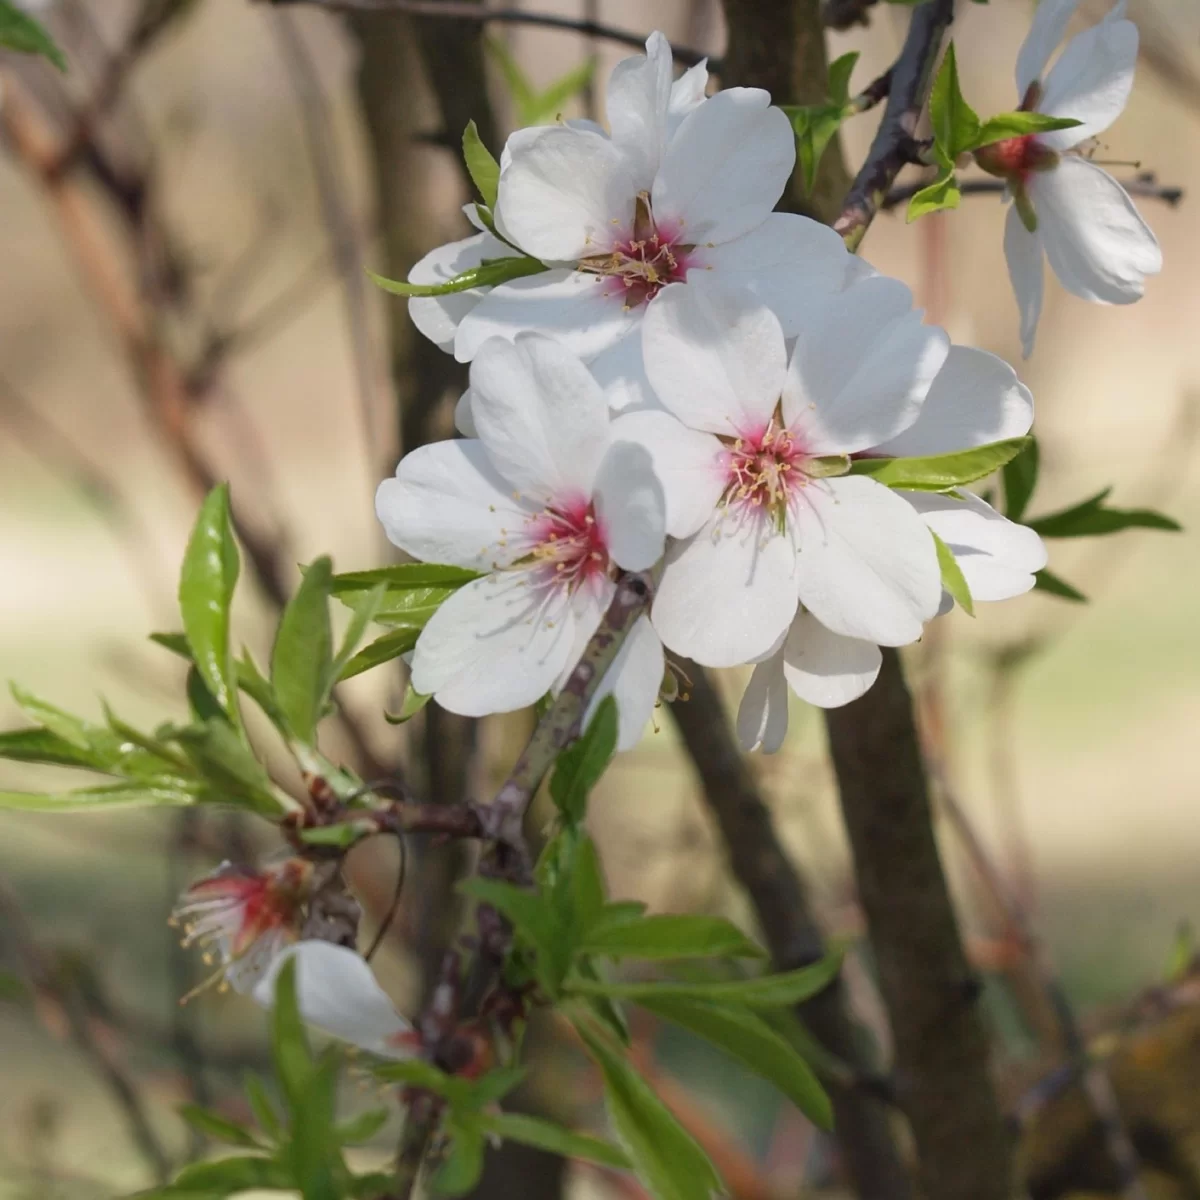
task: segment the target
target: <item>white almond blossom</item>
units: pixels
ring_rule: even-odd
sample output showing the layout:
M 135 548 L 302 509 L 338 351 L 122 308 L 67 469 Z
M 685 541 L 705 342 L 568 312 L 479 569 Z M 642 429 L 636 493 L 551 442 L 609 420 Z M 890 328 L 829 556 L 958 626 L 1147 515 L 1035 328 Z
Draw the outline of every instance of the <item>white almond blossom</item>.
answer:
M 850 456 L 889 441 L 913 423 L 949 349 L 945 332 L 923 324 L 903 283 L 879 277 L 865 279 L 827 300 L 821 315 L 807 323 L 788 362 L 782 328 L 773 313 L 749 292 L 699 284 L 666 288 L 645 320 L 646 372 L 667 411 L 625 414 L 614 423 L 619 437 L 639 440 L 650 452 L 666 493 L 668 531 L 674 538 L 651 614 L 665 646 L 709 666 L 731 666 L 755 660 L 776 648 L 802 604 L 828 629 L 843 636 L 896 646 L 915 640 L 938 608 L 942 588 L 934 543 L 922 519 L 904 499 L 865 475 L 845 474 Z
M 794 134 L 787 118 L 761 89 L 731 88 L 705 99 L 706 70 L 700 64 L 672 84 L 672 58 L 667 40 L 657 32 L 647 40 L 647 53 L 618 63 L 608 85 L 607 106 L 610 134 L 586 121 L 520 130 L 510 138 L 501 159 L 495 228 L 510 244 L 548 264 L 551 269 L 491 288 L 409 304 L 414 320 L 426 335 L 469 362 L 488 338 L 532 331 L 556 336 L 589 362 L 615 408 L 652 406 L 641 365 L 640 323 L 663 286 L 709 273 L 732 285 L 747 286 L 772 307 L 790 336 L 826 291 L 841 289 L 851 260 L 840 238 L 828 227 L 798 215 L 772 212 L 790 177 L 795 161 Z M 505 252 L 489 235 L 479 235 L 427 255 L 410 279 L 431 282 Z
M 448 598 L 423 629 L 413 654 L 411 685 L 451 711 L 473 716 L 524 708 L 564 683 L 614 594 L 616 569 L 645 570 L 659 561 L 664 549 L 665 501 L 646 449 L 616 437 L 602 390 L 584 365 L 561 343 L 535 335 L 521 335 L 513 342 L 495 338 L 478 353 L 469 372 L 477 439 L 439 442 L 412 451 L 377 491 L 376 509 L 390 540 L 419 560 L 457 565 L 483 574 Z M 592 704 L 611 691 L 619 703 L 621 747 L 636 743 L 652 711 L 663 676 L 663 650 L 646 617 L 638 620 Z
M 875 682 L 883 659 L 874 641 L 841 636 L 824 627 L 810 612 L 800 611 L 782 641 L 754 669 L 739 708 L 736 730 L 742 747 L 772 753 L 781 747 L 788 725 L 788 690 L 817 707 L 838 707 L 861 697 Z M 945 454 L 1023 435 L 1032 427 L 1033 398 L 1006 362 L 981 350 L 953 345 L 913 424 L 897 436 L 865 453 L 901 457 Z M 1003 517 L 978 496 L 960 489 L 948 494 L 898 491 L 954 554 L 974 601 L 999 601 L 1025 593 L 1035 585 L 1034 573 L 1046 565 L 1046 550 L 1038 534 Z M 944 593 L 940 611 L 948 611 L 954 602 Z
M 325 941 L 304 939 L 274 958 L 269 970 L 253 989 L 253 998 L 265 1008 L 273 1008 L 278 977 L 288 961 L 296 962 L 296 1005 L 303 1021 L 327 1034 L 380 1057 L 401 1059 L 413 1057 L 419 1048 L 419 1037 L 410 1022 L 400 1015 L 376 979 L 369 964 L 354 950 Z
M 1138 30 L 1125 16 L 1125 0 L 1121 0 L 1100 23 L 1072 38 L 1047 74 L 1045 68 L 1080 0 L 1042 0 L 1017 60 L 1016 81 L 1023 109 L 1082 122 L 1068 129 L 1012 138 L 976 152 L 981 167 L 1006 179 L 1015 200 L 1006 217 L 1004 244 L 1008 268 L 1020 311 L 1021 337 L 1026 358 L 1032 351 L 1043 299 L 1045 257 L 1064 288 L 1083 299 L 1106 304 L 1127 304 L 1142 298 L 1146 276 L 1160 272 L 1163 258 L 1154 235 L 1138 213 L 1130 197 L 1114 178 L 1078 151 L 1081 144 L 1106 130 L 1123 112 L 1131 90 L 1138 49 Z

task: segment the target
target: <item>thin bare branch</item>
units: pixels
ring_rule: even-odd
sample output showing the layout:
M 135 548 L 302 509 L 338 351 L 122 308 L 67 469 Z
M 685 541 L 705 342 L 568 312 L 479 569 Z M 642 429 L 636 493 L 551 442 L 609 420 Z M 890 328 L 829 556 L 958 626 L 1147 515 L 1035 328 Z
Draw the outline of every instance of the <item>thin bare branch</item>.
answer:
M 1130 179 L 1118 181 L 1126 192 L 1132 196 L 1160 201 L 1173 208 L 1178 206 L 1185 197 L 1185 189 L 1180 186 L 1158 184 L 1155 172 L 1145 171 Z M 1006 185 L 1003 180 L 989 178 L 961 180 L 958 187 L 964 196 L 993 195 L 998 196 L 1003 195 Z M 885 212 L 907 202 L 929 183 L 929 178 L 915 183 L 892 188 L 878 206 Z

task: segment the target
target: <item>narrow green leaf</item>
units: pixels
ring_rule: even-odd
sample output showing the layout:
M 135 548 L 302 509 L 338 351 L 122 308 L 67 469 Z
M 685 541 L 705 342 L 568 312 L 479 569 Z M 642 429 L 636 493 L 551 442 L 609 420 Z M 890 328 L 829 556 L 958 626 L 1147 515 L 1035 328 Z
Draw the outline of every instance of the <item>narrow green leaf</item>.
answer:
M 642 1001 L 640 1005 L 664 1019 L 687 1029 L 720 1049 L 755 1073 L 771 1082 L 817 1125 L 825 1129 L 831 1128 L 833 1116 L 830 1101 L 809 1064 L 757 1014 L 737 1007 L 675 997 Z
M 235 724 L 240 723 L 234 684 L 234 672 L 230 650 L 230 608 L 240 568 L 240 561 L 232 530 L 228 485 L 222 484 L 214 488 L 202 504 L 184 556 L 179 589 L 179 600 L 183 623 L 192 658 L 206 685 L 221 707 Z
M 804 106 L 780 106 L 791 122 L 796 139 L 797 158 L 800 165 L 806 193 L 811 193 L 825 150 L 850 112 L 844 102 L 839 103 Z
M 197 792 L 188 789 L 181 780 L 178 786 L 127 783 L 79 789 L 60 793 L 44 793 L 13 791 L 0 791 L 0 810 L 42 811 L 51 812 L 81 812 L 124 807 L 169 806 L 188 806 L 197 803 Z
M 68 68 L 67 61 L 62 51 L 40 23 L 31 16 L 17 8 L 10 0 L 0 0 L 0 47 L 28 54 L 39 55 L 48 59 L 64 74 Z
M 334 1129 L 334 1138 L 339 1145 L 359 1145 L 370 1141 L 386 1124 L 391 1114 L 385 1107 L 366 1111 L 354 1117 L 338 1123 Z
M 376 619 L 386 600 L 387 594 L 387 584 L 379 583 L 362 597 L 354 607 L 354 614 L 347 629 L 341 645 L 333 660 L 329 676 L 329 682 L 322 703 L 322 707 L 328 701 L 333 682 L 337 680 L 364 636 L 367 625 Z
M 600 1068 L 604 1079 L 606 1100 L 613 1126 L 639 1177 L 656 1200 L 703 1200 L 725 1190 L 721 1178 L 704 1150 L 683 1127 L 643 1078 L 600 1032 L 582 1021 L 577 1028 L 589 1052 Z
M 935 544 L 943 587 L 969 617 L 975 615 L 973 601 L 968 584 L 953 553 L 943 540 L 932 529 L 930 532 Z
M 943 167 L 937 178 L 912 196 L 907 211 L 906 220 L 910 223 L 930 213 L 947 209 L 955 209 L 959 206 L 961 195 L 954 172 L 949 168 Z
M 285 607 L 278 627 L 271 660 L 271 680 L 275 697 L 295 738 L 306 745 L 315 745 L 317 727 L 331 681 L 332 639 L 328 606 L 333 568 L 328 557 L 321 557 L 308 567 L 298 588 Z
M 1036 488 L 1040 463 L 1040 452 L 1036 437 L 1031 437 L 1028 446 L 1003 467 L 1005 514 L 1009 520 L 1020 521 Z
M 685 981 L 598 983 L 572 977 L 566 981 L 565 991 L 586 995 L 605 995 L 640 1002 L 659 998 L 674 998 L 738 1004 L 752 1008 L 790 1007 L 820 992 L 837 976 L 841 965 L 841 955 L 833 954 L 815 964 L 789 972 L 746 979 L 711 982 L 689 982 Z
M 451 1144 L 444 1161 L 431 1180 L 432 1188 L 436 1195 L 447 1196 L 461 1196 L 474 1189 L 482 1175 L 484 1158 L 485 1140 L 483 1129 L 476 1120 L 463 1120 L 458 1113 L 446 1123 L 446 1132 L 451 1136 Z
M 236 1156 L 213 1161 L 190 1164 L 182 1169 L 166 1194 L 210 1192 L 220 1197 L 258 1189 L 277 1190 L 291 1190 L 295 1185 L 292 1174 L 284 1164 L 265 1157 L 249 1156 Z
M 1062 599 L 1078 603 L 1087 603 L 1087 596 L 1070 584 L 1045 568 L 1035 573 L 1035 590 L 1039 590 Z
M 997 115 L 982 123 L 972 150 L 1010 138 L 1073 128 L 1081 124 L 1078 119 L 1055 117 L 1036 112 L 1014 111 Z
M 470 1107 L 481 1109 L 498 1103 L 524 1081 L 528 1073 L 527 1068 L 519 1066 L 503 1066 L 494 1068 L 469 1085 L 470 1089 L 469 1101 Z
M 47 729 L 39 726 L 0 732 L 0 757 L 13 761 L 94 769 L 94 755 L 89 751 Z
M 518 122 L 521 127 L 533 123 L 525 118 L 535 109 L 537 98 L 536 91 L 504 42 L 498 38 L 488 37 L 485 41 L 485 48 L 494 59 L 499 67 L 516 106 Z
M 16 683 L 10 683 L 10 691 L 14 700 L 26 715 L 81 751 L 93 751 L 92 727 L 85 721 L 37 697 Z
M 953 166 L 957 155 L 976 146 L 980 130 L 980 119 L 962 95 L 957 68 L 955 48 L 952 40 L 947 47 L 930 95 L 930 113 L 938 157 L 944 166 Z
M 730 922 L 718 916 L 659 914 L 615 923 L 601 921 L 586 932 L 578 949 L 582 953 L 598 954 L 616 958 L 630 957 L 661 960 L 701 957 L 765 957 L 765 951 Z
M 401 707 L 399 713 L 384 712 L 384 718 L 389 724 L 396 725 L 403 724 L 410 720 L 426 706 L 432 696 L 419 693 L 412 687 L 411 680 L 406 685 Z
M 462 146 L 465 164 L 469 174 L 484 204 L 490 209 L 495 207 L 497 196 L 500 169 L 498 162 L 483 143 L 474 120 L 470 120 L 465 128 L 462 139 Z
M 853 460 L 851 474 L 867 475 L 892 488 L 915 490 L 944 491 L 985 478 L 1014 458 L 1028 445 L 1030 438 L 1022 437 L 995 442 L 963 451 L 933 456 L 905 458 L 864 458 Z
M 300 840 L 309 845 L 321 845 L 348 848 L 377 832 L 377 826 L 371 821 L 359 821 L 357 822 L 344 822 L 332 825 L 306 829 L 302 829 L 299 834 Z
M 600 1138 L 572 1131 L 540 1118 L 514 1113 L 483 1114 L 481 1120 L 485 1132 L 503 1139 L 531 1146 L 570 1159 L 597 1163 L 615 1169 L 632 1169 L 629 1157 L 618 1147 Z
M 391 1083 L 396 1083 L 434 1093 L 447 1099 L 462 1098 L 465 1082 L 447 1074 L 432 1064 L 419 1059 L 411 1059 L 389 1063 L 372 1065 L 371 1070 L 376 1079 Z
M 264 1148 L 257 1138 L 247 1129 L 218 1113 L 194 1104 L 185 1104 L 179 1110 L 179 1114 L 190 1126 L 206 1136 L 218 1141 L 247 1148 L 260 1149 Z
M 529 125 L 554 122 L 559 118 L 565 105 L 588 86 L 595 74 L 597 63 L 596 57 L 590 57 L 554 81 L 538 95 L 522 120 L 522 124 Z
M 860 56 L 860 52 L 855 51 L 842 55 L 830 64 L 828 72 L 828 86 L 830 100 L 836 104 L 846 105 L 850 98 L 849 85 L 853 70 Z
M 299 1012 L 296 989 L 296 961 L 293 956 L 285 963 L 276 980 L 271 1025 L 272 1055 L 288 1108 L 293 1117 L 303 1104 L 305 1092 L 314 1073 L 314 1065 L 306 1031 Z
M 394 660 L 415 647 L 420 631 L 417 629 L 405 628 L 392 631 L 369 644 L 351 658 L 342 669 L 339 676 L 340 680 L 348 679 L 372 668 Z
M 580 832 L 577 836 L 573 860 L 566 878 L 566 883 L 570 891 L 569 899 L 573 918 L 573 929 L 580 931 L 593 928 L 601 917 L 605 906 L 606 890 L 602 866 L 594 841 L 585 833 Z
M 476 877 L 463 881 L 459 886 L 460 891 L 474 899 L 491 905 L 506 916 L 517 930 L 537 951 L 537 968 L 543 987 L 552 995 L 556 993 L 567 968 L 569 951 L 565 934 L 556 912 L 544 897 L 503 881 Z
M 218 718 L 171 731 L 171 739 L 180 746 L 209 785 L 213 794 L 204 799 L 249 809 L 266 816 L 279 816 L 284 808 L 265 769 L 227 723 Z
M 548 267 L 537 259 L 522 255 L 505 257 L 485 262 L 460 274 L 441 284 L 417 284 L 389 279 L 368 270 L 367 274 L 377 286 L 392 294 L 408 297 L 425 297 L 447 295 L 482 287 L 491 287 L 514 279 L 548 271 Z
M 351 1177 L 346 1184 L 347 1190 L 346 1195 L 353 1200 L 380 1200 L 392 1195 L 395 1182 L 394 1174 L 382 1172 L 370 1172 L 365 1174 Z
M 310 1072 L 303 1092 L 293 1106 L 292 1127 L 288 1148 L 293 1174 L 300 1189 L 303 1200 L 341 1200 L 342 1191 L 337 1182 L 348 1173 L 335 1138 L 335 1113 L 337 1078 L 336 1059 L 326 1053 Z
M 242 658 L 235 663 L 235 670 L 238 688 L 252 698 L 268 718 L 278 727 L 282 727 L 284 719 L 275 699 L 270 683 L 254 661 L 248 650 L 243 650 Z M 149 635 L 149 640 L 188 661 L 192 661 L 191 649 L 184 634 L 155 632 Z
M 262 1132 L 272 1141 L 278 1141 L 282 1132 L 282 1126 L 265 1083 L 258 1075 L 252 1072 L 247 1072 L 243 1081 L 244 1088 L 248 1103 Z
M 1119 509 L 1104 506 L 1112 488 L 1107 488 L 1082 502 L 1061 511 L 1026 521 L 1026 525 L 1045 538 L 1064 538 L 1107 535 L 1132 528 L 1145 528 L 1174 532 L 1182 531 L 1180 524 L 1171 518 L 1150 509 Z
M 602 700 L 582 736 L 558 757 L 550 784 L 551 798 L 566 818 L 573 822 L 580 822 L 585 814 L 589 794 L 603 774 L 616 751 L 618 724 L 616 700 L 610 695 Z
M 187 672 L 185 691 L 192 720 L 199 723 L 205 723 L 210 721 L 219 722 L 229 725 L 230 719 L 226 710 L 215 698 L 194 664 Z

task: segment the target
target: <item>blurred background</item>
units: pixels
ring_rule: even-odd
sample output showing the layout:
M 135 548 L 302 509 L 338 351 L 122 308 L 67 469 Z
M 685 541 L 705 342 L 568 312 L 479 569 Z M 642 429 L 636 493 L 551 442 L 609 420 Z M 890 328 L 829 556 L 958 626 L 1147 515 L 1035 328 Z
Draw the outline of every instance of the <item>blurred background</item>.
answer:
M 329 551 L 341 571 L 377 565 L 391 557 L 373 517 L 373 490 L 406 445 L 446 435 L 461 381 L 452 362 L 409 331 L 403 306 L 366 282 L 363 264 L 397 276 L 429 247 L 470 232 L 458 208 L 468 198 L 455 147 L 471 115 L 494 151 L 533 103 L 512 91 L 513 63 L 536 91 L 595 59 L 574 93 L 538 119 L 602 112 L 603 80 L 628 48 L 551 29 L 332 14 L 237 0 L 61 0 L 39 6 L 72 64 L 65 78 L 39 63 L 0 55 L 0 675 L 63 707 L 99 718 L 101 695 L 126 719 L 147 725 L 182 712 L 182 668 L 145 634 L 176 628 L 175 573 L 197 501 L 212 480 L 230 478 L 248 557 L 238 602 L 239 636 L 264 660 L 276 611 L 308 559 Z M 1050 1195 L 1107 1194 L 1048 1079 L 1066 1060 L 1042 987 L 1049 977 L 1154 1122 L 1161 1120 L 1183 1166 L 1155 1181 L 1162 1197 L 1200 1197 L 1200 1024 L 1127 1064 L 1122 1040 L 1188 999 L 1191 921 L 1200 921 L 1200 633 L 1195 616 L 1200 587 L 1200 350 L 1195 280 L 1200 272 L 1200 11 L 1192 0 L 1130 0 L 1144 46 L 1134 99 L 1096 158 L 1132 162 L 1187 191 L 1182 206 L 1139 202 L 1164 247 L 1165 269 L 1131 310 L 1085 305 L 1050 281 L 1035 357 L 1022 365 L 997 197 L 968 197 L 959 212 L 909 226 L 894 212 L 875 222 L 862 253 L 906 282 L 951 335 L 1009 358 L 1036 395 L 1043 475 L 1031 516 L 1114 486 L 1113 503 L 1167 510 L 1186 530 L 1052 544 L 1052 568 L 1090 598 L 1085 606 L 1040 594 L 941 621 L 908 660 L 942 797 L 940 832 L 987 1005 L 1006 1105 L 1028 1116 L 1022 1146 Z M 246 1001 L 209 992 L 179 1007 L 205 971 L 165 924 L 177 892 L 217 861 L 269 851 L 272 831 L 239 819 L 175 813 L 45 817 L 4 813 L 0 838 L 0 1197 L 110 1197 L 152 1183 L 164 1166 L 201 1152 L 173 1111 L 189 1098 L 241 1115 L 241 1075 L 268 1068 L 262 1015 Z M 666 714 L 637 750 L 620 757 L 592 802 L 592 819 L 614 896 L 643 899 L 655 910 L 720 912 L 753 926 L 691 765 Z M 645 1024 L 637 1029 L 644 1064 L 744 1198 L 843 1194 L 835 1149 L 769 1089 L 693 1042 Z M 369 778 L 397 770 L 427 795 L 482 794 L 507 770 L 529 722 L 523 714 L 472 724 L 430 713 L 399 729 L 382 719 L 399 705 L 403 673 L 385 667 L 347 684 L 329 748 Z M 854 942 L 862 932 L 818 714 L 797 704 L 785 750 L 749 763 L 828 934 Z M 447 854 L 418 846 L 397 919 L 375 965 L 403 1009 L 418 1005 L 427 968 L 457 917 Z M 964 4 L 954 31 L 967 96 L 984 116 L 1016 106 L 1010 69 L 1032 13 L 1025 0 Z M 726 32 L 717 0 L 531 0 L 530 4 L 720 54 Z M 560 1029 L 538 1030 L 539 1068 L 521 1103 L 585 1125 L 602 1121 L 599 1090 Z M 491 1163 L 483 1195 L 635 1197 L 629 1182 L 508 1150 Z M 895 59 L 909 13 L 882 3 L 867 27 L 830 35 L 830 56 L 861 50 L 851 90 L 860 89 Z M 395 853 L 371 848 L 354 866 L 373 923 L 390 907 Z M 848 959 L 853 1005 L 884 1047 L 887 1038 L 865 951 Z M 1038 967 L 997 898 L 1016 899 L 1044 942 Z M 0 788 L 57 786 L 53 770 L 2 763 Z M 877 118 L 869 113 L 843 127 L 850 170 L 861 162 Z M 24 723 L 4 693 L 0 728 Z M 386 1156 L 395 1122 L 363 1154 Z M 745 679 L 719 679 L 731 707 Z

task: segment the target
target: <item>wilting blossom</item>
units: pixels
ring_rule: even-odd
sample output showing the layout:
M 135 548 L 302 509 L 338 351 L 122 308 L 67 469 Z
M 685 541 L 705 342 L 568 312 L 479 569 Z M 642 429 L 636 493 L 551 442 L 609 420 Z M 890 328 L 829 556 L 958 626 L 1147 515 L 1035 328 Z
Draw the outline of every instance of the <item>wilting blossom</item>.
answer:
M 1072 38 L 1047 74 L 1046 66 L 1080 0 L 1042 0 L 1017 60 L 1016 81 L 1022 109 L 1081 122 L 1068 129 L 1011 138 L 979 150 L 975 158 L 984 169 L 1006 180 L 1014 201 L 1006 219 L 1004 245 L 1009 272 L 1020 310 L 1023 351 L 1027 357 L 1032 351 L 1043 299 L 1045 256 L 1062 285 L 1080 298 L 1106 304 L 1128 304 L 1143 296 L 1145 277 L 1161 271 L 1161 251 L 1153 234 L 1118 181 L 1079 152 L 1082 145 L 1108 128 L 1123 112 L 1131 90 L 1138 49 L 1138 30 L 1125 16 L 1125 1 L 1121 0 L 1100 23 Z
M 737 732 L 743 748 L 775 752 L 782 744 L 788 726 L 788 690 L 817 707 L 835 708 L 855 700 L 873 686 L 883 660 L 876 642 L 834 634 L 807 611 L 800 611 L 775 649 L 755 666 L 738 711 Z M 926 397 L 916 421 L 897 436 L 865 453 L 871 456 L 908 457 L 945 454 L 1025 435 L 1033 422 L 1032 396 L 1005 361 L 974 348 L 953 346 Z M 1046 549 L 1037 533 L 1007 519 L 976 495 L 960 489 L 948 494 L 897 490 L 954 555 L 975 602 L 999 601 L 1025 593 L 1035 585 L 1034 573 L 1046 565 Z M 954 602 L 944 593 L 941 608 L 946 612 Z
M 533 330 L 559 338 L 592 366 L 615 408 L 652 404 L 641 367 L 640 323 L 663 288 L 704 274 L 750 289 L 774 309 L 789 336 L 826 291 L 840 289 L 852 259 L 833 230 L 802 216 L 772 212 L 791 175 L 795 158 L 794 134 L 787 118 L 761 89 L 731 88 L 705 98 L 705 67 L 694 67 L 673 84 L 670 45 L 657 32 L 648 39 L 646 55 L 627 58 L 614 69 L 607 92 L 608 131 L 584 121 L 517 131 L 501 156 L 496 230 L 516 248 L 545 262 L 551 269 L 492 288 L 439 298 L 440 316 L 431 316 L 430 301 L 409 302 L 417 326 L 448 349 L 452 329 L 454 354 L 469 362 L 488 338 Z M 483 234 L 428 255 L 410 277 L 423 283 L 511 251 Z
M 184 930 L 184 945 L 198 944 L 205 949 L 206 957 L 219 961 L 219 969 L 210 982 L 219 984 L 226 981 L 238 992 L 248 992 L 258 984 L 280 953 L 298 937 L 312 888 L 313 866 L 301 859 L 289 858 L 280 863 L 254 868 L 223 864 L 216 872 L 192 885 L 177 904 L 172 920 Z
M 584 365 L 564 346 L 548 338 L 525 334 L 512 342 L 494 338 L 475 356 L 470 375 L 477 438 L 429 444 L 406 456 L 377 492 L 376 510 L 391 541 L 420 560 L 461 566 L 482 574 L 446 600 L 422 631 L 412 659 L 412 686 L 449 710 L 473 717 L 526 707 L 564 684 L 613 596 L 618 569 L 645 570 L 662 558 L 666 504 L 647 451 L 617 437 L 602 390 Z M 646 617 L 637 622 L 596 698 L 613 691 L 618 701 L 623 747 L 636 741 L 652 711 L 663 675 L 663 651 Z

